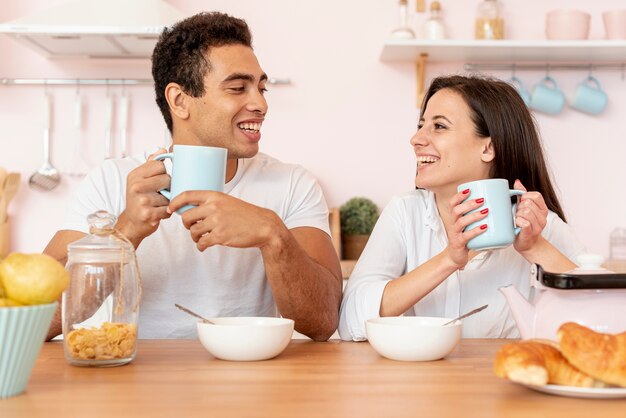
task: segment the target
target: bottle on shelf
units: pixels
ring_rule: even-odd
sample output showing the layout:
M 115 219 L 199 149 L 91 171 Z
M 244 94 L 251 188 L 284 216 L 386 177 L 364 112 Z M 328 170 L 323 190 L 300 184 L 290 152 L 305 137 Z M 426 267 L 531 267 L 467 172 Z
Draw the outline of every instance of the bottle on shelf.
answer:
M 500 3 L 496 0 L 484 0 L 478 5 L 475 27 L 475 38 L 478 39 L 491 40 L 504 39 L 504 21 L 502 17 Z
M 408 0 L 399 0 L 399 24 L 397 28 L 392 31 L 391 36 L 392 38 L 405 39 L 411 39 L 415 38 L 415 34 L 413 30 L 409 27 L 408 20 Z
M 446 39 L 446 33 L 445 28 L 441 14 L 441 5 L 439 1 L 432 1 L 430 5 L 430 17 L 424 22 L 423 33 L 424 38 L 430 40 L 441 40 Z

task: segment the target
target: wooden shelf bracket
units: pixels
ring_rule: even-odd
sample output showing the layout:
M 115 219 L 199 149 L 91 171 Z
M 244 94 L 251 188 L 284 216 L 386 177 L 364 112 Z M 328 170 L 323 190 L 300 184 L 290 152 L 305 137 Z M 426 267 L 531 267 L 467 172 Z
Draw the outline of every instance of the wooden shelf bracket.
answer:
M 425 68 L 428 54 L 424 53 L 421 53 L 418 58 L 416 65 L 416 74 L 417 96 L 417 100 L 416 107 L 420 108 L 423 100 L 425 89 Z

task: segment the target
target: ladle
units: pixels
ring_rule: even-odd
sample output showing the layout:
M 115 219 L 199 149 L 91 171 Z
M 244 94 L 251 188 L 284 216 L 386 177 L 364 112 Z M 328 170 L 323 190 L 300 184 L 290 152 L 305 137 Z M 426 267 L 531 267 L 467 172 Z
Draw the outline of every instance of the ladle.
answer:
M 175 306 L 182 311 L 190 315 L 200 319 L 204 322 L 210 324 L 215 325 L 215 323 L 190 310 L 180 305 L 175 303 Z
M 488 307 L 488 304 L 475 309 L 445 323 L 441 326 L 445 326 L 453 323 L 458 320 L 462 319 L 475 314 L 483 310 Z
M 34 189 L 42 191 L 49 191 L 57 187 L 60 182 L 60 175 L 57 169 L 50 163 L 49 154 L 50 133 L 52 112 L 52 102 L 51 97 L 47 94 L 44 95 L 44 138 L 43 145 L 44 161 L 41 167 L 36 172 L 32 174 L 29 180 L 29 186 Z

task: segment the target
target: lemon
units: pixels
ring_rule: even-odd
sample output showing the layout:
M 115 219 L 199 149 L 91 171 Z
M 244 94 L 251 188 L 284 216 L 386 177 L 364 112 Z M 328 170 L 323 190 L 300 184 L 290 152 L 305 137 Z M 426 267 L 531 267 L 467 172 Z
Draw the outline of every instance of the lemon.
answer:
M 42 254 L 33 254 L 11 253 L 0 264 L 0 280 L 4 287 L 5 297 L 20 304 L 31 305 L 52 303 L 58 299 L 69 284 L 69 275 L 62 264 L 50 256 Z
M 21 306 L 21 304 L 14 301 L 13 300 L 1 297 L 0 298 L 0 308 L 5 307 L 10 307 Z

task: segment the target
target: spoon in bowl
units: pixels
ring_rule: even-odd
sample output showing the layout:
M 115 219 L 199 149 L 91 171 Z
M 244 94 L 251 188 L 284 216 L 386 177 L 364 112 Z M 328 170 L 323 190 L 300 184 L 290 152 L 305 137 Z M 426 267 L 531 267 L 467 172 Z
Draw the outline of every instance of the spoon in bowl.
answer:
M 462 319 L 475 314 L 483 310 L 488 307 L 488 305 L 484 305 L 464 314 L 443 324 L 442 326 L 445 326 L 453 323 L 458 320 Z
M 215 325 L 215 323 L 190 310 L 178 304 L 175 304 L 176 307 L 182 311 L 190 315 L 200 319 L 204 322 L 207 323 L 214 325 Z

